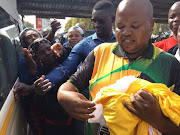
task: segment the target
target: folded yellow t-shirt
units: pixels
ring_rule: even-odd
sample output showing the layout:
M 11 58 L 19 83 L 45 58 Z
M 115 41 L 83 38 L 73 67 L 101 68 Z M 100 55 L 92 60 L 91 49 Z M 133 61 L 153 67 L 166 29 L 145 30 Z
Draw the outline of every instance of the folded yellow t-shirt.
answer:
M 131 105 L 130 100 L 130 94 L 134 92 L 134 94 L 142 88 L 143 88 L 147 91 L 154 94 L 159 102 L 162 111 L 165 116 L 169 118 L 178 126 L 179 126 L 180 122 L 180 96 L 170 91 L 166 85 L 158 83 L 152 83 L 148 81 L 141 79 L 137 79 L 137 80 L 131 83 L 128 89 L 125 93 L 120 92 L 110 87 L 106 87 L 101 89 L 101 96 L 98 100 L 98 104 L 99 103 L 103 104 L 103 115 L 106 121 L 109 130 L 111 135 L 149 135 L 149 124 L 141 120 L 130 112 L 123 106 L 122 101 L 126 101 L 127 103 Z M 158 134 L 154 128 L 154 130 L 155 134 L 159 135 Z

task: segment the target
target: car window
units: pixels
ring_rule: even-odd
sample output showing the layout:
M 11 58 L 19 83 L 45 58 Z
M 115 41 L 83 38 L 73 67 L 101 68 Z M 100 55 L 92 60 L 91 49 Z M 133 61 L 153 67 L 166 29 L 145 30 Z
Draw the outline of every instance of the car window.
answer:
M 2 106 L 4 98 L 3 100 L 4 96 L 3 90 L 4 92 L 6 88 L 6 87 L 8 84 L 7 77 L 4 64 L 2 56 L 2 51 L 0 48 L 0 108 Z
M 11 25 L 7 27 L 5 27 L 0 29 L 0 110 L 2 106 L 12 87 L 18 76 L 18 60 L 22 55 L 22 48 L 19 43 L 18 35 L 19 33 L 17 29 L 16 25 Z

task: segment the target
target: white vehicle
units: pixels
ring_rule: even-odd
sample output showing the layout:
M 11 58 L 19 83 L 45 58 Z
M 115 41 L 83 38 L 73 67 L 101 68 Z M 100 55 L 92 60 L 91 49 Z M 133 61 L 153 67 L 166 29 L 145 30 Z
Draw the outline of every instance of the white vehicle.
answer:
M 29 129 L 28 125 L 25 120 L 23 114 L 19 101 L 14 101 L 14 96 L 12 90 L 13 85 L 18 81 L 18 68 L 17 66 L 19 57 L 22 56 L 22 49 L 20 45 L 19 44 L 18 36 L 23 26 L 19 17 L 16 6 L 16 0 L 1 0 L 0 3 L 0 135 L 27 135 L 29 134 L 28 129 Z

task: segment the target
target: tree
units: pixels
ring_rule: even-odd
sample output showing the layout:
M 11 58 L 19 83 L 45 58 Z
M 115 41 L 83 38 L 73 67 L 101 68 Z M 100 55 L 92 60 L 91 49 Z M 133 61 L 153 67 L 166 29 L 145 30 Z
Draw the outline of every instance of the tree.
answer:
M 154 26 L 153 34 L 155 35 L 159 35 L 160 29 L 161 26 L 161 32 L 164 33 L 170 31 L 168 24 L 165 24 L 155 23 Z
M 80 23 L 84 24 L 86 30 L 92 30 L 93 29 L 93 25 L 91 23 L 91 19 L 87 18 L 72 18 L 70 19 L 69 19 L 65 26 L 65 31 L 66 31 L 71 27 L 75 25 L 76 23 Z
M 34 28 L 34 24 L 30 23 L 31 22 L 24 21 L 24 25 L 27 27 L 31 27 Z

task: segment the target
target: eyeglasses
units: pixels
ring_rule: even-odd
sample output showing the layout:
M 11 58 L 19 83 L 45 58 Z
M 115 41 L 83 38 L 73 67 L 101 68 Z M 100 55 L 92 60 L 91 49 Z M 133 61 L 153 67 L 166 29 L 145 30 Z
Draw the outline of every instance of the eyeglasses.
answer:
M 34 58 L 36 52 L 39 47 L 40 44 L 45 43 L 49 43 L 47 44 L 52 45 L 51 42 L 45 39 L 40 38 L 38 39 L 37 39 L 32 43 L 29 45 L 28 49 Z
M 50 41 L 40 38 L 38 39 L 36 39 L 30 46 L 30 47 L 35 46 L 37 46 L 43 43 L 47 43 L 51 45 L 52 45 Z
M 102 25 L 104 25 L 106 20 L 102 19 L 91 19 L 91 21 L 93 24 L 97 22 L 98 23 Z

